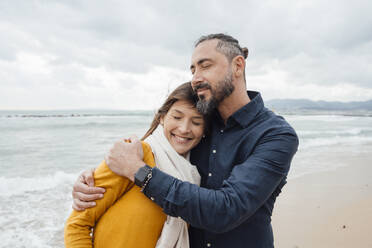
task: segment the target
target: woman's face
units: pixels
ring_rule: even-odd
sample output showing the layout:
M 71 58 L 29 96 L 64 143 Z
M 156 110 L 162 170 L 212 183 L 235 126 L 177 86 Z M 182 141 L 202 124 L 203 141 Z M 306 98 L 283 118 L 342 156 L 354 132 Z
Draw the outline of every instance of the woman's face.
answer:
M 189 151 L 198 144 L 202 137 L 205 123 L 203 118 L 201 114 L 188 102 L 184 100 L 179 100 L 174 103 L 165 116 L 161 119 L 161 123 L 164 128 L 164 132 L 165 136 L 174 149 L 181 155 L 185 155 Z

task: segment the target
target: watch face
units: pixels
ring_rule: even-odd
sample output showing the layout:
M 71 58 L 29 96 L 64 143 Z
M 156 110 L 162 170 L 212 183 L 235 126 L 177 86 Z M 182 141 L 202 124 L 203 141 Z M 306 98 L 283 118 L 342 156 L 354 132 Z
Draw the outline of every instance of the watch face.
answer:
M 151 167 L 147 166 L 149 165 L 144 165 L 146 166 L 140 168 L 135 175 L 135 184 L 140 187 L 142 187 L 144 183 L 145 182 L 148 175 L 151 171 Z

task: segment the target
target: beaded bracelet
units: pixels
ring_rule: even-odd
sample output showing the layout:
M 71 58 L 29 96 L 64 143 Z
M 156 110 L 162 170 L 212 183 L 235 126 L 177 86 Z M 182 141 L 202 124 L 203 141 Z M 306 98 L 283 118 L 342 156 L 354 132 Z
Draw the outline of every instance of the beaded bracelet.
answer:
M 141 192 L 143 192 L 148 183 L 152 177 L 152 169 L 147 176 L 146 180 L 141 188 Z

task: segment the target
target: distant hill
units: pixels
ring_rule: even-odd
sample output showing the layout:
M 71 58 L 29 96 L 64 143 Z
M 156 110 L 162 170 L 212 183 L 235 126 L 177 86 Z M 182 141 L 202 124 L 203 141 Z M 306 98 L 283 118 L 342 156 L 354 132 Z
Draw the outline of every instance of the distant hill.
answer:
M 274 99 L 265 102 L 266 107 L 274 110 L 283 111 L 294 111 L 298 110 L 303 111 L 372 111 L 372 100 L 360 102 L 339 102 L 317 101 L 313 101 L 306 99 Z

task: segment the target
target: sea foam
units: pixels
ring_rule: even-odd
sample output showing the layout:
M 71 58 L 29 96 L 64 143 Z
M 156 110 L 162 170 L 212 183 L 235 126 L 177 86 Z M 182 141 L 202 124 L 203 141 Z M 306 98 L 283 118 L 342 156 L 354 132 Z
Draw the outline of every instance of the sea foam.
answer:
M 54 188 L 62 184 L 72 184 L 76 179 L 78 174 L 69 174 L 62 171 L 58 171 L 53 175 L 38 176 L 29 178 L 23 177 L 14 177 L 8 178 L 4 177 L 0 177 L 0 196 L 8 196 L 24 194 L 29 192 L 36 191 L 41 191 Z

